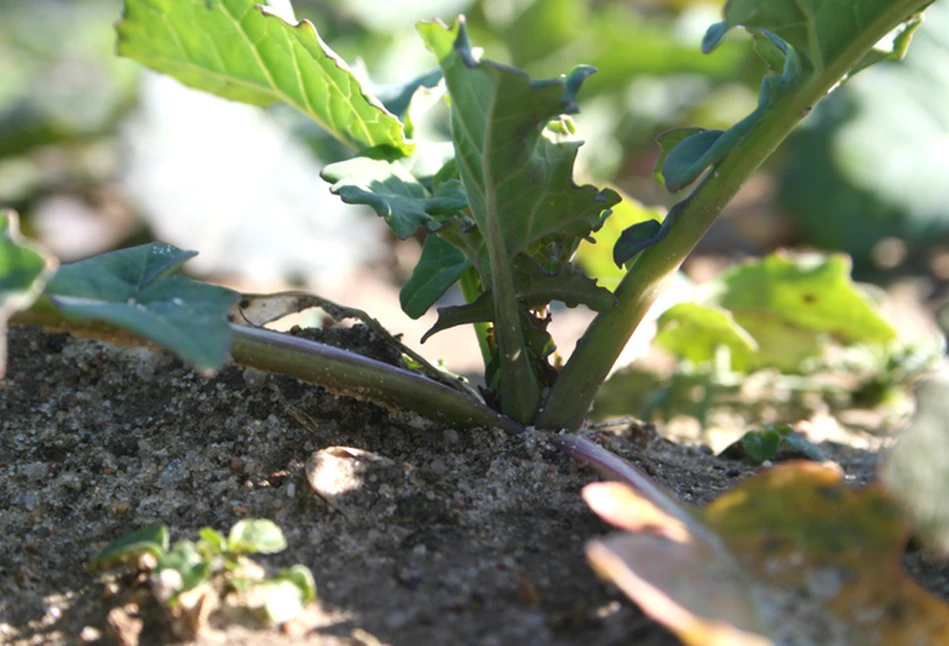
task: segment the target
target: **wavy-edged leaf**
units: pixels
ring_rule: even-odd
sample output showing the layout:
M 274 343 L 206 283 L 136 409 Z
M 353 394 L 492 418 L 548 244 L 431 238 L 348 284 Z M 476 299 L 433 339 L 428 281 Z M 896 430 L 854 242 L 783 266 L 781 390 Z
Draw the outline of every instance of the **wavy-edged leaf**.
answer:
M 707 54 L 716 48 L 732 28 L 742 26 L 754 36 L 756 50 L 772 71 L 763 81 L 756 110 L 727 131 L 696 130 L 670 135 L 681 140 L 667 140 L 658 164 L 661 180 L 672 193 L 692 183 L 708 168 L 722 161 L 757 124 L 769 108 L 779 102 L 807 79 L 819 77 L 853 47 L 859 46 L 864 34 L 880 24 L 888 26 L 903 19 L 902 32 L 895 37 L 887 51 L 870 53 L 851 70 L 840 70 L 831 81 L 846 78 L 876 62 L 902 56 L 919 21 L 917 16 L 895 13 L 891 0 L 853 0 L 838 2 L 827 0 L 731 0 L 724 5 L 724 21 L 710 26 L 703 40 L 702 49 Z M 932 0 L 921 0 L 917 9 L 921 11 Z
M 754 338 L 736 322 L 729 311 L 721 308 L 693 303 L 678 303 L 667 310 L 658 318 L 655 342 L 667 350 L 696 363 L 709 361 L 715 358 L 718 347 L 728 347 L 731 353 L 733 369 L 740 369 L 746 365 L 748 355 L 756 351 L 759 346 Z
M 197 252 L 183 251 L 165 243 L 152 243 L 108 253 L 62 266 L 47 286 L 46 293 L 67 320 L 78 321 L 97 320 L 128 330 L 172 352 L 200 369 L 216 369 L 223 364 L 231 343 L 228 313 L 238 298 L 237 293 L 225 288 L 201 283 L 182 276 L 172 275 Z
M 19 229 L 18 216 L 12 211 L 0 211 L 0 379 L 4 377 L 6 365 L 6 323 L 12 315 L 31 306 L 40 295 L 47 282 L 55 272 L 59 262 L 39 244 L 21 237 Z
M 293 24 L 292 17 L 252 0 L 126 0 L 123 18 L 117 25 L 118 53 L 175 78 L 185 84 L 230 99 L 264 107 L 283 101 L 305 113 L 340 141 L 358 153 L 373 148 L 386 149 L 401 157 L 411 154 L 413 147 L 405 138 L 402 124 L 373 97 L 366 94 L 347 65 L 323 42 L 312 23 L 305 20 Z
M 576 112 L 575 98 L 582 82 L 593 70 L 580 67 L 564 79 L 533 81 L 521 71 L 492 62 L 476 60 L 469 44 L 464 23 L 459 23 L 450 29 L 439 23 L 422 23 L 418 27 L 428 47 L 439 60 L 452 101 L 451 120 L 458 168 L 468 196 L 472 213 L 488 243 L 504 249 L 510 259 L 530 244 L 549 239 L 582 238 L 601 225 L 601 214 L 619 201 L 619 195 L 610 189 L 600 190 L 591 185 L 577 186 L 572 180 L 572 169 L 580 141 L 548 127 L 548 123 L 561 115 Z
M 570 307 L 583 305 L 595 311 L 604 311 L 616 305 L 616 298 L 610 291 L 597 285 L 595 280 L 590 278 L 577 268 L 569 264 L 563 264 L 556 273 L 547 272 L 534 260 L 523 253 L 515 259 L 513 280 L 516 299 L 524 315 L 528 308 L 543 306 L 553 301 L 559 301 Z M 423 342 L 436 332 L 466 323 L 494 322 L 496 318 L 490 289 L 470 304 L 440 308 L 438 322 L 423 336 Z M 542 341 L 534 340 L 536 348 L 545 348 L 549 345 L 546 336 Z
M 429 193 L 399 161 L 390 162 L 360 157 L 326 166 L 320 174 L 323 179 L 332 183 L 331 190 L 349 204 L 366 204 L 384 219 L 391 229 L 401 238 L 406 238 L 416 232 L 421 225 L 435 230 L 439 226 L 432 216 L 453 214 L 468 206 L 465 194 L 457 180 L 438 184 L 433 195 Z
M 493 322 L 495 315 L 491 292 L 485 292 L 472 302 L 464 305 L 442 307 L 437 309 L 438 317 L 435 324 L 421 337 L 422 344 L 430 337 L 436 333 L 462 324 Z
M 514 286 L 518 301 L 529 306 L 541 306 L 556 300 L 570 307 L 583 305 L 597 312 L 605 311 L 616 305 L 616 298 L 609 290 L 596 284 L 595 280 L 587 276 L 579 269 L 567 263 L 562 264 L 555 273 L 547 271 L 534 260 L 524 253 L 515 258 L 514 267 Z
M 635 199 L 621 193 L 622 201 L 612 208 L 612 213 L 599 230 L 593 233 L 589 239 L 580 243 L 575 256 L 575 260 L 589 276 L 597 280 L 597 284 L 613 291 L 626 273 L 625 267 L 615 265 L 613 253 L 614 247 L 623 231 L 637 223 L 653 220 L 661 222 L 666 214 L 660 209 L 646 207 Z
M 709 302 L 729 310 L 737 323 L 757 341 L 760 350 L 750 358 L 755 365 L 768 365 L 791 371 L 799 368 L 800 359 L 817 354 L 821 335 L 829 335 L 841 343 L 869 342 L 882 343 L 895 339 L 895 331 L 880 315 L 876 306 L 853 282 L 850 276 L 851 259 L 843 254 L 792 258 L 779 252 L 760 260 L 741 264 L 723 273 L 708 287 L 712 293 Z
M 410 278 L 400 291 L 400 303 L 404 312 L 413 319 L 419 318 L 471 267 L 471 263 L 459 249 L 435 235 L 429 235 L 423 244 L 421 256 Z
M 853 0 L 842 2 L 823 0 L 731 0 L 724 6 L 724 21 L 710 28 L 703 43 L 703 50 L 709 52 L 717 46 L 730 29 L 741 26 L 754 34 L 770 32 L 794 49 L 806 67 L 819 73 L 828 67 L 877 22 L 889 24 L 895 18 L 905 20 L 901 30 L 905 33 L 896 47 L 885 43 L 881 45 L 883 50 L 904 51 L 913 30 L 918 24 L 915 15 L 892 15 L 893 3 L 889 0 Z M 919 12 L 929 4 L 931 0 L 919 2 Z

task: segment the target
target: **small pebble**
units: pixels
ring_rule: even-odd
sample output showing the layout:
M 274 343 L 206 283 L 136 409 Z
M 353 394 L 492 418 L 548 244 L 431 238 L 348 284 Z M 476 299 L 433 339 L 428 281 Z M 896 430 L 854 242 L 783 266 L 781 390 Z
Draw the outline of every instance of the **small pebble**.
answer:
M 430 463 L 430 468 L 433 473 L 439 476 L 443 476 L 448 470 L 446 465 L 444 461 L 440 458 L 436 458 Z

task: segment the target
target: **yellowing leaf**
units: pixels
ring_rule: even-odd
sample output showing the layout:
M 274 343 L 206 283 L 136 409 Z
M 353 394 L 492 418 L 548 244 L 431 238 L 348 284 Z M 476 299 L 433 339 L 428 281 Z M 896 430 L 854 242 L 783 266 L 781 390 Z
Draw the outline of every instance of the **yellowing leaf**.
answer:
M 682 515 L 659 510 L 668 497 L 640 487 L 638 492 L 624 484 L 591 485 L 583 492 L 591 506 L 607 520 L 634 531 L 587 544 L 587 554 L 597 571 L 618 585 L 649 614 L 678 634 L 686 644 L 771 644 L 893 646 L 949 643 L 949 605 L 917 585 L 899 565 L 909 528 L 898 505 L 879 484 L 856 490 L 845 483 L 837 470 L 812 463 L 790 463 L 755 476 L 684 521 Z M 618 509 L 625 504 L 626 516 Z

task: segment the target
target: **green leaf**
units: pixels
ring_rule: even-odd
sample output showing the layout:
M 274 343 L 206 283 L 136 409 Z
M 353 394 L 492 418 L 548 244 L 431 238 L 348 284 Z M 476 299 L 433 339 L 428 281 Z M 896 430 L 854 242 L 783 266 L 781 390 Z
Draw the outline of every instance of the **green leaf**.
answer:
M 413 319 L 421 317 L 461 276 L 472 265 L 461 250 L 435 235 L 430 234 L 425 241 L 419 261 L 413 271 L 412 275 L 400 292 L 400 303 L 404 312 Z
M 278 579 L 271 581 L 267 581 L 254 587 L 265 590 L 264 610 L 269 620 L 273 623 L 279 625 L 287 622 L 298 616 L 306 603 L 305 598 L 306 592 L 294 581 L 286 579 Z
M 709 53 L 717 47 L 732 28 L 742 26 L 754 37 L 756 50 L 772 71 L 763 81 L 756 110 L 727 131 L 688 129 L 667 133 L 665 142 L 660 138 L 662 153 L 657 164 L 661 180 L 672 193 L 690 185 L 708 168 L 722 161 L 759 122 L 770 108 L 811 78 L 818 78 L 851 48 L 859 46 L 861 37 L 876 23 L 892 24 L 893 18 L 891 0 L 865 0 L 833 3 L 826 0 L 730 0 L 724 7 L 724 21 L 709 28 L 703 41 L 703 51 Z M 868 55 L 852 70 L 844 70 L 843 79 L 876 62 L 902 56 L 919 21 L 916 16 L 908 16 L 903 32 L 897 36 L 889 52 Z
M 587 276 L 579 269 L 567 263 L 563 263 L 554 271 L 546 270 L 532 258 L 524 253 L 514 258 L 514 287 L 518 302 L 528 306 L 542 306 L 553 301 L 559 301 L 570 307 L 583 305 L 597 312 L 605 311 L 616 305 L 616 299 L 610 291 L 597 285 L 595 280 Z
M 612 212 L 600 229 L 591 235 L 592 240 L 586 240 L 580 243 L 576 253 L 575 259 L 588 275 L 596 280 L 598 285 L 613 290 L 626 273 L 625 269 L 614 262 L 614 247 L 624 231 L 635 224 L 648 221 L 662 221 L 665 215 L 660 209 L 648 208 L 636 200 L 621 193 L 622 201 L 612 208 Z
M 17 312 L 29 308 L 40 295 L 46 283 L 55 272 L 58 264 L 57 260 L 38 244 L 24 238 L 20 235 L 17 216 L 13 211 L 0 211 L 0 379 L 4 376 L 6 365 L 6 324 L 10 317 Z
M 513 258 L 531 245 L 559 244 L 572 253 L 579 241 L 602 224 L 602 213 L 620 200 L 615 191 L 574 184 L 571 172 L 580 142 L 573 138 L 568 122 L 549 128 L 550 121 L 576 111 L 575 95 L 592 68 L 577 68 L 566 78 L 533 83 L 524 72 L 489 61 L 478 61 L 471 49 L 464 23 L 460 21 L 451 29 L 437 22 L 417 26 L 427 46 L 439 60 L 451 100 L 450 121 L 456 161 L 471 213 L 486 246 L 487 267 L 477 261 L 482 255 L 469 256 L 477 266 L 485 289 L 490 289 L 494 303 L 494 329 L 500 364 L 501 411 L 521 422 L 532 420 L 540 403 L 541 386 L 531 364 L 510 269 Z
M 647 220 L 635 224 L 624 230 L 617 240 L 613 248 L 613 261 L 617 268 L 621 268 L 640 252 L 664 239 L 670 231 L 670 226 L 665 223 L 654 220 Z M 667 221 L 671 224 L 672 220 L 667 217 Z
M 181 576 L 181 587 L 173 591 L 175 595 L 193 588 L 208 580 L 212 574 L 210 570 L 209 563 L 199 551 L 194 543 L 186 540 L 176 542 L 169 550 L 164 552 L 159 556 L 158 565 L 152 577 L 157 577 L 160 572 L 170 569 L 177 571 Z
M 467 200 L 458 180 L 441 183 L 435 189 L 434 195 L 429 193 L 400 162 L 388 162 L 362 157 L 352 159 L 326 166 L 320 174 L 323 179 L 332 183 L 331 190 L 349 204 L 365 204 L 381 215 L 392 230 L 402 239 L 414 234 L 420 226 L 436 230 L 439 226 L 433 216 L 454 214 L 467 206 Z
M 151 243 L 146 245 L 115 251 L 63 266 L 47 286 L 46 293 L 67 320 L 76 321 L 96 320 L 117 326 L 149 340 L 172 352 L 201 369 L 216 369 L 223 364 L 232 341 L 227 315 L 238 297 L 237 293 L 225 288 L 200 283 L 185 277 L 172 275 L 197 252 L 183 251 L 165 243 Z
M 534 259 L 522 253 L 515 260 L 513 267 L 514 274 L 513 279 L 516 299 L 521 309 L 521 315 L 526 316 L 528 308 L 542 306 L 554 301 L 559 301 L 570 307 L 584 305 L 595 311 L 604 311 L 616 305 L 616 299 L 609 290 L 596 285 L 596 281 L 586 276 L 578 269 L 569 264 L 562 264 L 556 273 L 545 271 Z M 438 308 L 439 317 L 435 324 L 422 338 L 423 342 L 435 333 L 461 324 L 489 322 L 496 318 L 490 291 L 481 294 L 474 302 L 464 305 Z
M 287 543 L 282 531 L 274 522 L 266 519 L 249 519 L 238 521 L 231 530 L 227 541 L 228 551 L 234 554 L 241 554 L 262 553 L 266 554 L 279 552 L 286 548 Z
M 802 359 L 817 353 L 821 336 L 828 335 L 842 343 L 884 343 L 895 339 L 895 331 L 880 315 L 871 300 L 856 287 L 850 278 L 851 260 L 843 254 L 794 258 L 776 252 L 760 261 L 741 264 L 722 274 L 707 288 L 712 292 L 709 302 L 731 311 L 736 322 L 757 341 L 760 350 L 752 358 L 754 364 L 773 366 L 786 371 L 797 370 Z
M 322 40 L 312 24 L 305 20 L 292 24 L 292 16 L 282 15 L 254 0 L 126 0 L 123 18 L 117 25 L 118 54 L 134 59 L 155 70 L 172 76 L 187 85 L 230 99 L 260 106 L 284 102 L 300 110 L 353 150 L 359 153 L 373 148 L 386 149 L 401 157 L 411 154 L 413 146 L 405 138 L 402 124 L 374 98 L 365 94 L 350 69 Z
M 724 22 L 713 26 L 703 42 L 703 50 L 709 51 L 718 45 L 728 30 L 740 25 L 753 34 L 769 33 L 788 44 L 800 58 L 804 69 L 820 73 L 846 52 L 876 22 L 890 23 L 893 4 L 891 0 L 864 0 L 844 2 L 831 2 L 824 0 L 731 0 L 724 6 Z M 906 22 L 913 26 L 916 16 L 906 16 Z M 920 10 L 930 3 L 921 1 Z
M 747 356 L 757 350 L 757 343 L 749 333 L 736 323 L 731 313 L 724 309 L 692 303 L 680 303 L 666 310 L 658 319 L 655 342 L 660 346 L 695 363 L 714 360 L 718 347 L 727 346 L 731 351 L 733 369 L 741 369 L 747 362 Z
M 210 527 L 204 527 L 199 532 L 198 550 L 207 557 L 218 556 L 224 554 L 227 550 L 227 539 L 219 532 Z
M 126 563 L 144 554 L 150 554 L 158 558 L 169 548 L 169 532 L 166 525 L 159 523 L 155 523 L 126 535 L 111 543 L 97 554 L 90 562 L 88 566 L 90 570 L 98 570 L 111 569 L 117 565 Z
M 719 130 L 698 129 L 697 131 L 684 138 L 670 149 L 665 149 L 669 138 L 660 135 L 660 144 L 663 148 L 661 170 L 662 182 L 670 192 L 677 192 L 694 181 L 708 167 L 722 158 L 720 141 L 726 132 Z
M 704 131 L 704 129 L 699 127 L 683 127 L 666 131 L 659 134 L 656 138 L 656 142 L 660 147 L 660 154 L 655 163 L 653 171 L 653 175 L 657 182 L 664 186 L 666 185 L 665 179 L 662 172 L 665 161 L 669 154 L 679 143 L 692 136 Z
M 317 591 L 315 580 L 312 573 L 308 567 L 299 564 L 287 569 L 283 569 L 277 572 L 274 578 L 280 580 L 285 580 L 294 583 L 302 593 L 303 599 L 306 603 L 312 602 L 316 599 Z
M 421 337 L 422 344 L 430 337 L 436 333 L 462 324 L 490 322 L 494 319 L 495 313 L 491 292 L 485 292 L 472 302 L 464 305 L 442 307 L 437 309 L 438 317 L 435 324 Z
M 577 111 L 575 99 L 583 80 L 593 72 L 591 68 L 578 68 L 568 76 L 553 80 L 533 81 L 521 71 L 489 61 L 478 61 L 471 50 L 463 22 L 450 29 L 438 23 L 421 23 L 418 28 L 429 49 L 438 57 L 452 101 L 452 135 L 456 150 L 456 161 L 474 217 L 483 235 L 497 237 L 488 243 L 504 249 L 510 259 L 527 246 L 540 241 L 582 238 L 601 226 L 601 213 L 619 202 L 619 195 L 611 189 L 600 190 L 591 185 L 577 186 L 572 180 L 572 167 L 581 141 L 546 127 L 557 117 Z
M 770 460 L 774 460 L 783 449 L 793 455 L 816 461 L 824 461 L 826 458 L 820 448 L 815 445 L 804 436 L 796 432 L 789 426 L 773 427 L 769 426 L 759 431 L 748 431 L 737 441 L 725 448 L 720 455 L 727 458 L 740 459 L 747 457 L 759 464 Z

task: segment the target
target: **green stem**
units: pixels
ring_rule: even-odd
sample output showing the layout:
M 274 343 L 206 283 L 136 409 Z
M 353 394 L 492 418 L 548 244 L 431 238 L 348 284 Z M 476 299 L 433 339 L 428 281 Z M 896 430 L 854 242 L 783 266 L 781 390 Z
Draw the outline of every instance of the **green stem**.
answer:
M 480 282 L 475 268 L 470 268 L 462 274 L 459 282 L 465 301 L 470 304 L 476 300 L 482 293 Z M 493 349 L 489 340 L 489 336 L 491 327 L 489 323 L 475 323 L 473 325 L 483 360 L 484 365 L 487 366 L 492 359 Z
M 751 175 L 772 153 L 813 106 L 859 63 L 875 44 L 894 28 L 926 5 L 927 1 L 899 0 L 890 7 L 821 72 L 803 80 L 797 90 L 784 99 L 767 108 L 760 121 L 718 165 L 714 166 L 690 196 L 676 205 L 667 217 L 676 218 L 667 238 L 642 252 L 622 280 L 615 293 L 619 302 L 617 306 L 598 315 L 580 340 L 548 395 L 534 423 L 540 429 L 576 429 L 582 424 L 598 389 L 627 342 L 664 287 L 669 278 L 679 267 L 721 212 Z
M 370 401 L 392 410 L 417 412 L 427 418 L 450 427 L 465 429 L 484 427 L 497 428 L 513 433 L 523 432 L 522 426 L 458 391 L 412 372 L 317 342 L 261 328 L 231 324 L 233 339 L 231 355 L 235 363 L 272 373 L 286 375 L 324 388 L 339 395 Z M 10 322 L 14 324 L 29 324 L 126 345 L 150 345 L 148 341 L 115 327 L 99 322 L 71 322 L 64 319 L 48 301 L 41 300 L 28 310 L 15 314 Z

